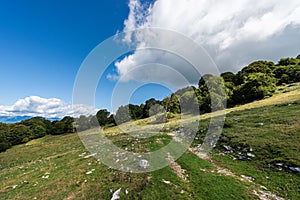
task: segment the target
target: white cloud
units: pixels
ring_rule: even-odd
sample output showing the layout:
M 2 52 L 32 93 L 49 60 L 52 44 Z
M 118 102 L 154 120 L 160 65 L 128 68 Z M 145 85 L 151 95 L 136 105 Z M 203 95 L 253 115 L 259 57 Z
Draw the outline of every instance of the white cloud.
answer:
M 300 53 L 300 42 L 299 38 L 300 30 L 300 1 L 296 0 L 288 0 L 284 1 L 280 0 L 228 0 L 224 1 L 218 0 L 157 0 L 151 5 L 142 5 L 139 0 L 130 0 L 129 5 L 130 10 L 128 18 L 124 23 L 124 31 L 129 31 L 137 28 L 154 27 L 169 29 L 181 33 L 197 42 L 205 48 L 221 70 L 222 71 L 235 71 L 244 65 L 254 60 L 261 59 L 266 59 L 276 61 L 278 58 L 288 56 L 295 56 Z M 174 56 L 151 50 L 135 51 L 136 52 L 115 63 L 120 80 L 126 81 L 132 79 L 143 81 L 150 76 L 154 77 L 157 76 L 171 82 L 176 82 L 172 76 L 161 74 L 159 68 L 152 70 L 148 66 L 138 72 L 128 74 L 135 66 L 139 66 L 153 62 L 161 62 L 172 67 L 176 70 L 180 68 L 185 76 L 192 81 L 196 78 L 188 72 L 188 68 L 184 71 L 182 63 L 174 62 Z M 151 35 L 132 35 L 130 32 L 122 39 L 127 42 L 131 42 L 134 37 L 138 42 L 137 48 L 150 45 L 154 43 L 163 43 L 170 38 L 156 38 Z
M 10 117 L 21 116 L 39 116 L 47 118 L 61 118 L 65 116 L 70 116 L 77 117 L 81 115 L 86 115 L 95 114 L 96 110 L 93 108 L 82 105 L 72 105 L 65 102 L 59 99 L 55 98 L 43 98 L 36 96 L 31 96 L 23 99 L 19 99 L 17 102 L 10 106 L 0 106 L 0 116 L 6 116 Z

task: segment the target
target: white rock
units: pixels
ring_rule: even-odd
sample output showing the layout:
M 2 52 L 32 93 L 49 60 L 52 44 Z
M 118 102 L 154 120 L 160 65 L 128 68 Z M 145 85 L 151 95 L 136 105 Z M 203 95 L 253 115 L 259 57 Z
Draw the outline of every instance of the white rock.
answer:
M 89 171 L 85 173 L 88 175 L 93 173 L 91 172 L 93 171 Z
M 163 182 L 169 185 L 171 182 L 163 179 L 162 182 Z
M 92 157 L 96 155 L 98 153 L 95 153 L 82 157 L 86 159 Z
M 147 160 L 143 159 L 139 161 L 139 166 L 144 169 L 148 168 L 149 166 L 149 162 Z
M 254 158 L 255 156 L 255 155 L 251 153 L 247 153 L 247 156 Z
M 120 198 L 120 195 L 119 197 L 121 190 L 121 188 L 118 189 L 118 190 L 114 192 L 112 197 L 111 200 L 116 200 Z
M 17 189 L 15 188 L 19 185 L 14 185 L 13 184 L 12 189 Z

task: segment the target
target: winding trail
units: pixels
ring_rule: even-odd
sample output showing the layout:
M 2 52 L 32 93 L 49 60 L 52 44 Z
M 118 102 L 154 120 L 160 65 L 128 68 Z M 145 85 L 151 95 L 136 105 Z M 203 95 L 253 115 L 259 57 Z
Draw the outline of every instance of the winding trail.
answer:
M 195 149 L 190 148 L 189 151 L 191 152 L 200 158 L 209 162 L 215 166 L 216 167 L 216 171 L 212 171 L 210 172 L 215 172 L 222 175 L 232 177 L 240 181 L 245 182 L 251 183 L 254 189 L 252 190 L 253 194 L 257 196 L 260 200 L 284 200 L 284 198 L 278 196 L 272 193 L 265 187 L 259 184 L 255 183 L 253 178 L 243 175 L 239 176 L 233 172 L 228 169 L 222 167 L 220 164 L 213 160 L 206 154 L 200 152 Z

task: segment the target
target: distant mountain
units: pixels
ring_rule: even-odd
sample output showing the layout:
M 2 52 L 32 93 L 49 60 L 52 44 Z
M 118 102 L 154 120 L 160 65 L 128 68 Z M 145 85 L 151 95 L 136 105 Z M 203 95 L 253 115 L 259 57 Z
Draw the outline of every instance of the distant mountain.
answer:
M 17 116 L 13 117 L 9 116 L 0 116 L 0 122 L 4 123 L 8 123 L 8 124 L 20 122 L 24 120 L 32 118 L 32 116 Z M 46 118 L 46 119 L 51 121 L 60 120 L 60 118 Z

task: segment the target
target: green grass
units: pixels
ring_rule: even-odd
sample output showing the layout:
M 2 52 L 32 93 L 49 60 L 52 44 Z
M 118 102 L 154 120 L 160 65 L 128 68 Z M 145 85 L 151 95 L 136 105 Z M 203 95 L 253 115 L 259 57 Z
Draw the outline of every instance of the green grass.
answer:
M 300 111 L 300 91 L 293 91 L 275 95 L 271 98 L 227 110 L 228 114 L 221 137 L 211 156 L 216 162 L 212 163 L 201 159 L 189 152 L 184 153 L 176 162 L 185 172 L 187 176 L 187 181 L 179 177 L 174 169 L 168 166 L 162 169 L 148 173 L 134 174 L 121 172 L 109 168 L 92 157 L 87 159 L 82 158 L 83 153 L 89 154 L 82 144 L 77 134 L 70 134 L 55 136 L 48 136 L 20 145 L 15 146 L 5 152 L 0 153 L 0 199 L 110 199 L 112 195 L 110 188 L 114 191 L 122 187 L 121 199 L 257 199 L 258 197 L 252 194 L 254 189 L 259 189 L 259 185 L 263 185 L 272 192 L 288 199 L 300 199 L 300 175 L 269 167 L 271 163 L 281 162 L 289 165 L 300 166 L 300 125 L 299 121 Z M 184 123 L 187 127 L 195 125 L 196 116 L 183 116 L 181 120 L 179 115 L 163 126 L 149 123 L 149 119 L 134 122 L 139 128 L 132 128 L 131 124 L 125 124 L 118 128 L 116 127 L 108 128 L 105 132 L 115 145 L 132 152 L 144 152 L 157 150 L 168 144 L 172 138 L 166 134 Z M 195 146 L 201 143 L 205 135 L 209 121 L 209 117 L 218 115 L 218 113 L 211 113 L 200 117 L 199 131 L 193 144 Z M 238 147 L 251 147 L 255 156 L 251 161 L 243 161 L 235 159 Z M 242 181 L 232 176 L 226 176 L 216 172 L 216 164 L 233 172 L 238 176 L 243 175 L 254 177 L 254 183 Z M 137 140 L 133 137 L 121 132 L 132 129 L 138 135 L 145 135 L 162 130 L 159 134 L 148 138 Z M 223 154 L 223 145 L 229 145 L 236 150 L 230 154 Z M 93 170 L 92 174 L 87 175 L 86 172 Z M 127 188 L 129 194 L 124 194 Z M 96 129 L 90 131 L 95 133 Z M 48 175 L 48 178 L 41 178 Z
M 191 154 L 186 154 L 181 158 L 180 163 L 184 166 L 190 166 L 194 168 L 189 169 L 191 181 L 187 183 L 181 179 L 168 167 L 150 173 L 138 174 L 123 173 L 109 168 L 98 162 L 93 158 L 84 159 L 78 155 L 86 152 L 76 134 L 71 134 L 60 136 L 48 136 L 26 145 L 21 145 L 14 147 L 6 152 L 0 154 L 1 162 L 1 182 L 0 199 L 65 199 L 111 199 L 110 189 L 116 190 L 121 187 L 123 191 L 121 194 L 121 199 L 206 199 L 207 194 L 203 193 L 202 190 L 195 190 L 199 185 L 197 182 L 201 180 L 202 187 L 206 187 L 206 182 L 210 179 L 208 174 L 202 174 L 198 167 L 213 168 L 209 163 L 198 158 Z M 219 200 L 224 194 L 216 191 L 223 188 L 220 184 L 234 185 L 232 189 L 226 193 L 230 195 L 237 195 L 235 192 L 236 186 L 238 189 L 246 187 L 232 179 L 212 174 L 211 185 L 216 181 L 215 194 L 210 199 L 219 196 Z M 169 136 L 158 136 L 152 143 L 159 142 L 155 145 L 150 145 L 155 149 L 164 144 L 164 141 L 168 142 Z M 86 172 L 92 169 L 95 169 L 92 174 L 86 176 Z M 164 183 L 163 180 L 171 181 L 171 184 Z M 43 180 L 44 175 L 49 175 L 49 178 Z M 129 191 L 128 196 L 124 192 L 125 188 Z M 246 197 L 248 192 L 244 189 Z M 118 141 L 123 141 L 123 136 Z M 192 165 L 188 164 L 190 159 Z M 238 195 L 243 194 L 239 191 Z M 196 166 L 195 162 L 200 164 Z M 207 192 L 210 188 L 206 188 Z M 15 189 L 12 188 L 17 185 Z
M 254 177 L 257 183 L 263 185 L 273 192 L 289 199 L 300 199 L 300 175 L 291 173 L 272 167 L 272 164 L 281 163 L 291 166 L 300 166 L 300 125 L 299 121 L 300 111 L 300 104 L 297 103 L 288 105 L 276 105 L 229 113 L 226 120 L 227 126 L 223 131 L 219 144 L 219 149 L 216 149 L 215 152 L 222 152 L 221 145 L 229 145 L 234 148 L 246 146 L 251 147 L 255 156 L 251 161 L 247 161 L 233 160 L 234 153 L 227 155 L 214 155 L 213 158 L 225 167 L 233 171 L 238 174 L 243 174 L 249 176 Z M 258 126 L 257 123 L 263 123 L 263 126 Z

